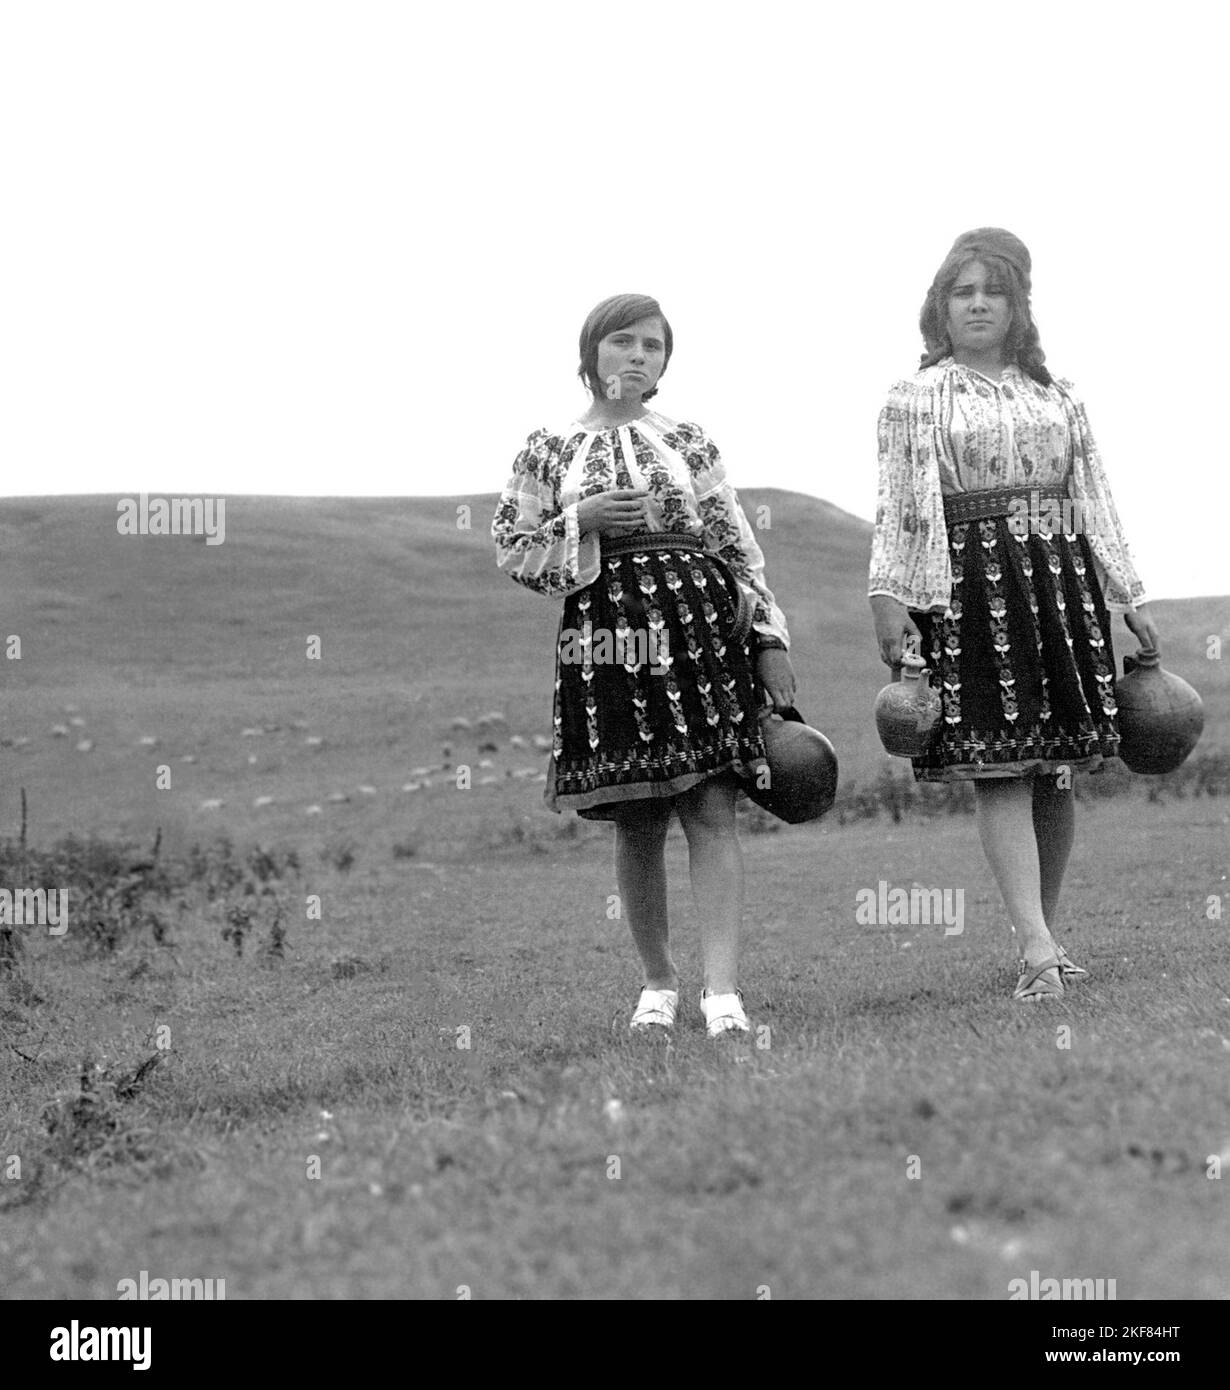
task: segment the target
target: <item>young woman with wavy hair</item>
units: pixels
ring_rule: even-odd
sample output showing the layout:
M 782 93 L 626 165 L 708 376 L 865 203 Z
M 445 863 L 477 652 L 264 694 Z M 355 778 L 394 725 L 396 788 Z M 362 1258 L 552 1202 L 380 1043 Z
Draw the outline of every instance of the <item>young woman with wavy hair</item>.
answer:
M 1067 984 L 1086 974 L 1051 935 L 1074 832 L 1073 771 L 1095 769 L 1119 747 L 1110 613 L 1119 612 L 1143 648 L 1160 646 L 1083 406 L 1070 383 L 1050 375 L 1030 307 L 1031 257 L 1021 240 L 1002 228 L 980 228 L 959 237 L 934 277 L 919 319 L 926 348 L 917 374 L 894 385 L 879 419 L 879 490 L 869 588 L 881 658 L 897 666 L 906 640 L 915 639 L 941 693 L 943 716 L 931 748 L 913 762 L 916 779 L 974 781 L 980 838 L 1020 945 L 1018 1001 L 1061 997 Z

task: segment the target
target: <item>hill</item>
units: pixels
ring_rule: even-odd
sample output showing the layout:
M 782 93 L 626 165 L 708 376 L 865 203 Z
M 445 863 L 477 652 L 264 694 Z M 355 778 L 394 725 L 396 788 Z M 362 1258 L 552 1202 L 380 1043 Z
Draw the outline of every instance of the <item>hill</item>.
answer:
M 451 719 L 500 710 L 511 732 L 529 736 L 550 730 L 551 656 L 560 605 L 518 587 L 496 569 L 489 531 L 495 494 L 454 498 L 328 499 L 229 497 L 223 545 L 188 537 L 120 536 L 114 497 L 14 499 L 0 506 L 0 588 L 4 635 L 21 637 L 21 659 L 5 662 L 0 826 L 16 826 L 17 788 L 29 789 L 34 833 L 171 826 L 190 840 L 224 827 L 265 837 L 301 833 L 306 813 L 359 834 L 389 821 L 392 796 L 406 825 L 447 820 L 439 777 L 424 797 L 402 792 L 438 762 L 451 739 L 453 761 L 478 762 L 478 750 L 449 735 Z M 834 740 L 845 780 L 872 778 L 885 763 L 869 713 L 886 673 L 876 657 L 864 589 L 871 525 L 813 497 L 770 489 L 746 489 L 740 496 L 766 553 L 768 578 L 790 622 L 801 712 Z M 1226 745 L 1230 715 L 1230 600 L 1192 599 L 1156 603 L 1167 666 L 1194 683 L 1207 701 L 1207 746 Z M 545 766 L 541 753 L 509 751 L 506 741 L 491 759 L 490 778 Z M 541 785 L 517 781 L 516 807 L 539 814 Z M 1225 661 L 1207 659 L 1207 639 L 1220 632 L 1229 652 Z M 306 659 L 311 635 L 320 638 L 321 660 Z M 155 786 L 161 766 L 173 769 L 170 788 Z M 1133 639 L 1117 625 L 1117 651 Z

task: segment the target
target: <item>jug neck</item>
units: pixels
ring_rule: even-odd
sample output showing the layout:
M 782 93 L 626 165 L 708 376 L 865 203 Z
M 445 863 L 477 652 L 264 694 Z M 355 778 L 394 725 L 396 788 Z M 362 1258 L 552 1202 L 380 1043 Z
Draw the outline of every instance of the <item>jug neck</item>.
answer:
M 1125 675 L 1138 670 L 1148 672 L 1160 670 L 1160 656 L 1157 650 L 1152 648 L 1141 648 L 1134 655 L 1125 653 L 1123 660 Z

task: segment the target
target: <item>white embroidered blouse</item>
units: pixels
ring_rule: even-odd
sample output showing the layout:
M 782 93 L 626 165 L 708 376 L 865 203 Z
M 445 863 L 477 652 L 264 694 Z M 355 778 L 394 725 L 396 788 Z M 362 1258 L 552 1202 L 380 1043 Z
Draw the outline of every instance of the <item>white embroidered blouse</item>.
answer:
M 1084 410 L 1069 382 L 1056 379 L 1050 387 L 1043 386 L 1014 365 L 996 382 L 948 357 L 893 386 L 879 419 L 879 488 L 870 569 L 869 595 L 887 594 L 918 610 L 944 612 L 950 601 L 952 584 L 943 496 L 986 488 L 1019 487 L 1025 500 L 1031 487 L 1066 485 L 1068 497 L 1079 499 L 1099 583 L 1109 612 L 1123 612 L 1146 601 Z
M 512 476 L 502 493 L 492 525 L 499 567 L 519 583 L 548 596 L 567 596 L 597 580 L 601 563 L 600 537 L 595 530 L 580 536 L 577 515 L 579 501 L 603 491 L 647 487 L 648 530 L 692 534 L 728 563 L 738 583 L 753 598 L 753 630 L 790 646 L 786 620 L 764 578 L 764 557 L 726 473 L 718 449 L 697 424 L 675 422 L 652 410 L 624 426 L 595 430 L 573 421 L 561 431 L 534 430 L 514 462 Z

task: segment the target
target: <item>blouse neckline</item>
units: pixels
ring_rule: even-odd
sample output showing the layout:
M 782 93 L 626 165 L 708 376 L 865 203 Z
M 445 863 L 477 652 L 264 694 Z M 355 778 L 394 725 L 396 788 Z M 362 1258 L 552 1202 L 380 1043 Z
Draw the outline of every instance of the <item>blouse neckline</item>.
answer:
M 652 422 L 664 418 L 648 408 L 643 415 L 626 422 L 622 425 L 611 425 L 603 427 L 597 427 L 588 426 L 576 419 L 569 422 L 565 430 L 566 435 L 579 431 L 584 433 L 597 435 L 606 434 L 634 425 L 642 424 L 648 421 Z
M 1019 367 L 1016 363 L 1005 364 L 1001 377 L 997 380 L 987 376 L 977 369 L 956 361 L 955 357 L 950 355 L 942 360 L 939 365 L 953 368 L 971 373 L 996 388 L 1000 388 L 1010 376 L 1014 379 L 1022 374 Z

